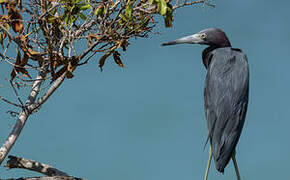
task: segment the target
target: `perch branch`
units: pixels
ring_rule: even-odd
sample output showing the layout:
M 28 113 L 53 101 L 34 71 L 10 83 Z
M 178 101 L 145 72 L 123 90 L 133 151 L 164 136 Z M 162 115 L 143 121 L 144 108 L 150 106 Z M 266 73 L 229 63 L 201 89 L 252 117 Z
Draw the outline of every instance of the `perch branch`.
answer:
M 68 176 L 55 176 L 49 177 L 45 176 L 47 177 L 31 177 L 25 178 L 11 179 L 8 180 L 83 180 L 85 179 L 79 178 Z
M 45 164 L 35 161 L 23 158 L 10 155 L 11 156 L 8 156 L 9 159 L 6 164 L 5 167 L 8 167 L 9 170 L 15 168 L 19 168 L 26 169 L 37 172 L 41 173 L 48 176 L 68 176 L 66 173 L 59 170 L 49 165 Z

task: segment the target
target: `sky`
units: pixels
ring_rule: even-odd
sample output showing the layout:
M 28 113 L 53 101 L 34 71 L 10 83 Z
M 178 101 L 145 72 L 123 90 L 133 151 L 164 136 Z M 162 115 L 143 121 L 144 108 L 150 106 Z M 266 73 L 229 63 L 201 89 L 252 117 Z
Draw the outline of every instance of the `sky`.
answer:
M 198 32 L 204 28 L 217 27 L 223 29 L 229 38 L 233 47 L 241 48 L 247 55 L 250 68 L 250 94 L 248 111 L 243 131 L 237 147 L 237 159 L 242 179 L 257 180 L 289 179 L 290 159 L 289 126 L 290 76 L 289 66 L 290 16 L 289 11 L 290 1 L 254 1 L 248 0 L 214 1 L 215 8 L 195 6 L 180 9 L 174 13 L 175 20 L 172 28 L 164 28 L 163 20 L 159 18 L 160 23 L 155 30 L 162 33 L 153 35 L 146 39 L 130 40 L 131 46 L 121 55 L 126 68 L 120 68 L 111 60 L 107 62 L 102 73 L 98 68 L 97 63 L 98 58 L 77 70 L 73 79 L 67 80 L 63 84 L 39 111 L 30 117 L 20 137 L 9 154 L 47 163 L 73 176 L 96 180 L 184 180 L 203 179 L 208 157 L 208 146 L 204 149 L 207 133 L 203 105 L 203 88 L 206 71 L 202 64 L 201 53 L 205 46 L 195 45 L 180 45 L 168 47 L 160 47 L 161 43 Z M 11 108 L 0 101 L 0 144 L 5 140 L 15 121 L 5 112 Z M 11 69 L 0 61 L 0 94 L 13 99 L 13 96 L 5 78 L 9 78 Z M 213 164 L 210 169 L 209 180 L 231 180 L 236 178 L 232 162 L 230 162 L 223 175 L 217 172 Z M 39 174 L 17 169 L 8 171 L 1 165 L 0 170 L 1 178 L 28 176 L 39 176 Z

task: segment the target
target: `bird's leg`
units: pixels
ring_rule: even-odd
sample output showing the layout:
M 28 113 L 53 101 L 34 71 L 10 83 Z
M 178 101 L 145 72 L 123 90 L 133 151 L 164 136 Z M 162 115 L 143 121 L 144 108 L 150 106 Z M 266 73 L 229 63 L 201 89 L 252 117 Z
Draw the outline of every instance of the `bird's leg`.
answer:
M 209 153 L 209 157 L 206 170 L 205 176 L 204 180 L 207 180 L 210 167 L 212 156 L 212 149 L 210 145 Z
M 237 178 L 237 180 L 241 180 L 239 171 L 237 163 L 235 156 L 236 154 L 235 149 L 232 156 L 232 158 L 233 162 L 236 174 Z

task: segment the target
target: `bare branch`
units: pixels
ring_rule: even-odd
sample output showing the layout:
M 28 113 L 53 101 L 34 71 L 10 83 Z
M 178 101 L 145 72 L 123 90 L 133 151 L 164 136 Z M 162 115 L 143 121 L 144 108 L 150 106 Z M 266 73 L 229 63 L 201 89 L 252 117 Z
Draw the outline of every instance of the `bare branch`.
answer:
M 24 108 L 19 115 L 15 125 L 14 126 L 12 131 L 7 138 L 3 144 L 0 149 L 0 164 L 1 164 L 7 155 L 19 136 L 25 124 L 27 119 L 31 113 L 26 109 L 28 108 Z M 34 82 L 32 89 L 28 98 L 26 102 L 26 106 L 31 105 L 35 100 L 39 92 L 39 90 L 43 81 L 44 80 L 40 80 Z M 36 79 L 44 79 L 44 77 L 43 72 L 39 72 Z
M 59 0 L 58 1 L 53 3 L 52 7 L 43 13 L 38 19 L 41 19 L 48 15 L 48 13 L 49 13 L 55 9 L 60 5 Z
M 54 92 L 62 83 L 64 80 L 66 76 L 67 72 L 64 73 L 56 80 L 54 82 L 43 96 L 39 98 L 37 102 L 34 104 L 30 104 L 32 105 L 28 106 L 29 111 L 33 112 L 34 111 L 39 108 L 42 104 L 46 102 L 46 101 Z
M 20 97 L 19 96 L 17 91 L 11 79 L 10 81 L 9 81 L 12 87 L 16 97 L 20 103 L 22 108 L 24 108 L 24 105 Z
M 92 45 L 82 53 L 79 57 L 79 59 L 82 59 L 96 47 L 100 42 L 100 40 L 105 36 L 101 36 L 100 38 L 96 40 L 96 43 L 95 41 L 93 45 Z
M 176 4 L 173 8 L 173 10 L 186 6 L 188 6 L 196 4 L 205 4 L 213 8 L 216 6 L 210 3 L 205 0 L 198 0 L 196 1 L 189 2 L 185 1 L 184 3 L 180 4 Z
M 0 95 L 0 99 L 5 102 L 14 106 L 18 107 L 23 108 L 23 106 L 12 102 L 8 100 L 1 96 Z
M 9 39 L 14 40 L 13 36 L 12 36 L 8 30 L 0 23 L 0 27 L 6 34 L 7 36 L 8 34 Z
M 12 179 L 8 179 L 11 180 L 85 180 L 85 179 L 73 177 L 67 176 L 55 176 L 51 177 L 30 177 L 26 178 Z
M 19 115 L 19 113 L 14 111 L 8 110 L 10 111 L 5 112 L 11 115 L 13 117 L 17 117 L 15 116 Z
M 8 156 L 9 159 L 6 164 L 5 167 L 8 167 L 9 170 L 15 168 L 20 168 L 29 170 L 41 173 L 48 176 L 68 176 L 67 173 L 66 173 L 55 168 L 49 165 L 45 164 L 35 161 L 23 158 L 10 155 L 11 156 Z

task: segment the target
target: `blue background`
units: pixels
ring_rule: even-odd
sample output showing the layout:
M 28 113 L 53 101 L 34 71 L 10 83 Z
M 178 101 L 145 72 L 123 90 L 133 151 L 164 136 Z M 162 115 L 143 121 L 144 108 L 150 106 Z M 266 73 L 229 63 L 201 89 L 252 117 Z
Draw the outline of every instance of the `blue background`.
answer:
M 237 157 L 242 179 L 252 180 L 261 179 L 267 180 L 280 179 L 289 179 L 290 144 L 289 139 L 289 108 L 290 76 L 289 67 L 290 15 L 289 11 L 290 1 L 254 1 L 250 0 L 238 1 L 215 1 L 216 8 L 196 6 L 181 9 L 175 12 L 174 28 L 165 29 L 162 18 L 156 30 L 163 33 L 159 35 L 153 35 L 147 39 L 130 40 L 131 44 L 126 53 L 122 53 L 125 69 L 119 68 L 112 60 L 108 60 L 101 73 L 96 64 L 99 57 L 77 70 L 73 79 L 65 82 L 48 101 L 39 112 L 30 117 L 20 137 L 10 154 L 16 155 L 50 164 L 74 176 L 98 180 L 182 180 L 203 179 L 208 156 L 208 148 L 203 149 L 207 134 L 203 106 L 203 85 L 206 72 L 201 61 L 201 52 L 206 47 L 197 45 L 181 45 L 161 48 L 160 43 L 192 34 L 208 27 L 219 27 L 226 32 L 233 46 L 240 48 L 247 54 L 250 67 L 250 101 L 245 126 L 237 148 Z M 10 109 L 1 101 L 0 142 L 4 141 L 16 120 L 4 112 Z M 0 90 L 1 95 L 14 99 L 10 88 L 4 78 L 9 78 L 10 68 L 0 61 L 0 82 L 3 86 Z M 235 179 L 233 164 L 230 162 L 223 175 L 216 171 L 213 164 L 208 179 L 223 180 Z M 7 171 L 1 166 L 0 171 L 1 178 L 40 175 L 22 170 Z

